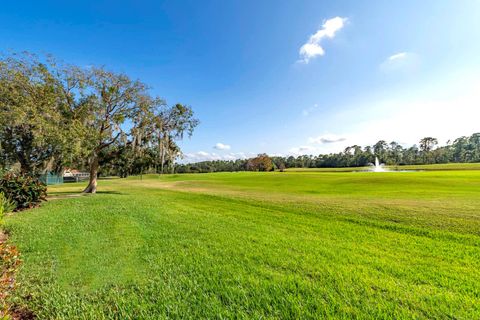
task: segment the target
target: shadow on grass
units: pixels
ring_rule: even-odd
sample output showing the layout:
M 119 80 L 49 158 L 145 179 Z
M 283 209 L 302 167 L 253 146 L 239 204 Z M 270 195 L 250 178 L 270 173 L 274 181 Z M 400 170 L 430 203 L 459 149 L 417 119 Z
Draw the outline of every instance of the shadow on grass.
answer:
M 121 195 L 125 195 L 125 193 L 117 191 L 97 191 L 97 194 L 112 194 Z
M 77 191 L 56 191 L 58 192 L 53 192 L 48 195 L 47 200 L 54 200 L 59 199 L 70 198 L 88 196 L 92 196 L 93 194 L 88 193 L 84 193 Z M 96 194 L 105 194 L 120 195 L 124 195 L 126 194 L 121 192 L 115 191 L 97 191 Z

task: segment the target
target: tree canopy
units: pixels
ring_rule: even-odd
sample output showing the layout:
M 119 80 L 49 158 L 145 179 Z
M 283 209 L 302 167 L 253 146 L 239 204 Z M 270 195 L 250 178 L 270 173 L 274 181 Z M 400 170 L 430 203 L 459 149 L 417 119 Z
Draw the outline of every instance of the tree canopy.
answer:
M 75 109 L 70 103 L 69 99 L 73 96 L 73 90 L 81 91 L 79 84 L 73 84 L 70 80 L 70 74 L 74 72 L 73 68 L 58 68 L 54 60 L 49 58 L 41 62 L 36 56 L 27 54 L 4 57 L 0 62 L 0 135 L 3 166 L 8 162 L 18 162 L 23 173 L 37 174 L 49 165 L 56 171 L 65 164 L 64 154 L 68 153 L 72 154 L 74 145 L 67 143 L 68 137 L 71 137 L 76 128 L 73 121 Z
M 87 167 L 90 173 L 90 181 L 84 192 L 96 193 L 97 177 L 102 167 L 126 174 L 135 171 L 134 166 L 139 165 L 143 168 L 152 158 L 162 172 L 166 162 L 172 169 L 176 159 L 182 154 L 176 142 L 191 134 L 199 122 L 195 117 L 191 107 L 178 103 L 169 107 L 163 99 L 151 95 L 148 86 L 139 80 L 133 80 L 125 74 L 113 72 L 102 67 L 94 67 L 86 69 L 61 63 L 49 56 L 43 58 L 27 53 L 4 56 L 0 59 L 0 164 L 4 168 L 18 163 L 22 172 L 32 175 L 38 175 L 48 170 L 60 173 L 68 166 L 82 168 Z

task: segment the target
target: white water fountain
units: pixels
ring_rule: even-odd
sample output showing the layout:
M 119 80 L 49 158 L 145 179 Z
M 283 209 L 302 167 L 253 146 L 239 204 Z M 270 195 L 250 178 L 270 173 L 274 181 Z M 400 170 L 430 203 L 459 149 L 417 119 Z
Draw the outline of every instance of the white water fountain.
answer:
M 372 164 L 372 168 L 371 171 L 376 172 L 385 172 L 384 164 L 381 164 L 378 158 L 379 157 L 375 157 L 375 164 Z

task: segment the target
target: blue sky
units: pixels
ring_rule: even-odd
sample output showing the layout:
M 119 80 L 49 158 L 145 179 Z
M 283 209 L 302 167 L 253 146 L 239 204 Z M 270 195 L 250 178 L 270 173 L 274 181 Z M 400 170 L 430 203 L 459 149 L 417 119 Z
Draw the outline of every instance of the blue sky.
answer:
M 428 135 L 438 137 L 442 141 L 480 131 L 480 0 L 437 1 L 252 1 L 248 0 L 172 1 L 22 1 L 3 3 L 0 12 L 0 50 L 27 51 L 39 53 L 51 53 L 65 61 L 83 66 L 102 65 L 140 79 L 152 86 L 152 92 L 172 103 L 181 102 L 192 106 L 201 122 L 193 137 L 181 143 L 187 162 L 216 158 L 229 159 L 265 152 L 272 154 L 313 154 L 341 151 L 346 145 L 375 143 L 379 139 L 394 140 L 409 145 Z

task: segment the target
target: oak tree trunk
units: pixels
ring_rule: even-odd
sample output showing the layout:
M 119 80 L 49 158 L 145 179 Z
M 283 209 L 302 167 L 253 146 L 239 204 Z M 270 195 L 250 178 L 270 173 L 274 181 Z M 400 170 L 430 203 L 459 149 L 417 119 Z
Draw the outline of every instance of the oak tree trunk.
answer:
M 161 169 L 160 173 L 163 174 L 164 172 L 164 162 L 165 156 L 164 143 L 162 139 L 160 146 L 161 146 L 161 164 L 160 162 Z
M 90 166 L 90 172 L 89 183 L 88 185 L 83 192 L 84 193 L 92 193 L 92 194 L 96 193 L 97 187 L 97 178 L 99 166 L 99 162 L 98 157 L 97 155 L 94 155 L 91 161 Z

